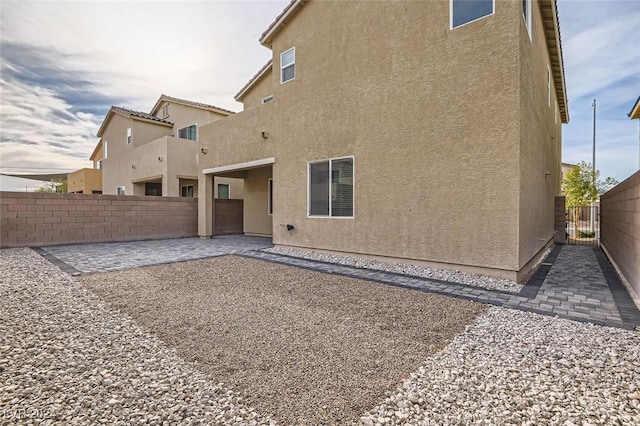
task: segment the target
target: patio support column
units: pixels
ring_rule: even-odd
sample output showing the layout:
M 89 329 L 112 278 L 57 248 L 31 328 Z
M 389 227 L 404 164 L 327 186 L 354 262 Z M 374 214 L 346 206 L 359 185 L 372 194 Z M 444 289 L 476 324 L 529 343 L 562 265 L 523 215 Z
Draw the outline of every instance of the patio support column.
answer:
M 213 220 L 214 196 L 213 189 L 213 175 L 200 173 L 198 179 L 198 235 L 202 238 L 211 238 L 213 231 Z

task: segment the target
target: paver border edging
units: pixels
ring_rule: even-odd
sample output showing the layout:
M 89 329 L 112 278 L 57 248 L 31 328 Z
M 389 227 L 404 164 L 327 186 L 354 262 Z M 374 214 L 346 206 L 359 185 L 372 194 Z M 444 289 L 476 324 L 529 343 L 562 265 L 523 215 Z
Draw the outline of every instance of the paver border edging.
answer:
M 593 250 L 615 302 L 619 315 L 626 328 L 634 329 L 640 331 L 640 312 L 631 298 L 626 288 L 622 283 L 617 274 L 614 268 L 604 252 L 600 247 L 594 247 Z
M 540 263 L 538 268 L 531 278 L 527 282 L 523 287 L 523 289 L 517 294 L 531 299 L 535 299 L 539 291 L 549 272 L 553 266 L 563 246 L 558 244 L 551 251 L 545 259 Z

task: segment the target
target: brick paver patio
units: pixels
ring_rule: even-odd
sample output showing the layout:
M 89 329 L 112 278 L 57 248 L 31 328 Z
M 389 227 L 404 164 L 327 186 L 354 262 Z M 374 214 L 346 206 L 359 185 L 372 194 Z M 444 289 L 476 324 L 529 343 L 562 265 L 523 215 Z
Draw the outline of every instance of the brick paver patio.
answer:
M 48 247 L 38 249 L 41 254 L 60 265 L 66 271 L 72 273 L 84 273 L 101 272 L 233 254 L 322 272 L 342 275 L 402 287 L 547 315 L 556 316 L 573 320 L 630 329 L 640 326 L 640 314 L 600 247 L 567 245 L 556 246 L 526 286 L 518 293 L 503 292 L 444 281 L 303 259 L 260 251 L 272 245 L 269 238 L 241 236 L 226 236 L 205 240 L 196 238 Z

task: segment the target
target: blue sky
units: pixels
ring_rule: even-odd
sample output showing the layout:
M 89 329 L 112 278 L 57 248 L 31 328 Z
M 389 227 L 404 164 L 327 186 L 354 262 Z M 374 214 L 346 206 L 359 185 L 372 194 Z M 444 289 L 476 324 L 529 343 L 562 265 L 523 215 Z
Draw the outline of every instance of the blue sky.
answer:
M 95 135 L 109 107 L 114 104 L 148 112 L 162 93 L 240 111 L 232 97 L 270 57 L 270 51 L 258 44 L 259 36 L 287 4 L 288 0 L 258 1 L 138 1 L 132 2 L 76 1 L 72 2 L 46 1 L 35 2 L 3 0 L 0 6 L 0 53 L 1 57 L 0 100 L 0 172 L 34 172 L 67 171 L 90 166 L 88 158 L 97 141 Z M 626 116 L 640 93 L 640 50 L 637 46 L 637 29 L 640 25 L 640 0 L 617 1 L 559 0 L 559 10 L 571 123 L 563 128 L 563 162 L 592 161 L 592 102 L 596 97 L 598 105 L 596 165 L 603 175 L 623 180 L 639 169 L 639 120 L 633 121 Z

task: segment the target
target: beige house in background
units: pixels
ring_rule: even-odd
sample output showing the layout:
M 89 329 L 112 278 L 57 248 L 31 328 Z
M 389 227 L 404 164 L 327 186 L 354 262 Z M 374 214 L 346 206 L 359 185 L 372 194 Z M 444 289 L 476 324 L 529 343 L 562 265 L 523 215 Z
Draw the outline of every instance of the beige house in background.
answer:
M 100 141 L 94 149 L 90 157 L 93 164 L 93 168 L 83 168 L 67 174 L 67 193 L 90 194 L 102 194 L 102 181 L 101 160 L 103 155 L 102 152 L 102 144 Z
M 213 235 L 212 187 L 217 177 L 244 178 L 244 233 L 272 236 L 274 244 L 393 259 L 519 279 L 554 240 L 554 198 L 560 194 L 561 168 L 561 125 L 569 120 L 556 1 L 509 0 L 386 2 L 293 0 L 261 36 L 260 43 L 274 52 L 272 58 L 235 97 L 244 104 L 244 111 L 200 128 L 199 146 L 207 152 L 198 152 L 199 182 L 199 233 L 203 238 Z
M 67 193 L 90 194 L 102 194 L 102 174 L 100 169 L 93 168 L 83 168 L 67 175 Z
M 150 113 L 135 111 L 120 107 L 111 107 L 96 135 L 100 138 L 94 154 L 98 151 L 101 155 L 94 157 L 94 164 L 102 170 L 102 189 L 104 194 L 172 196 L 194 197 L 198 195 L 197 161 L 199 128 L 233 114 L 233 112 L 210 105 L 161 95 Z M 221 178 L 216 179 L 214 197 L 242 199 L 243 195 L 243 184 L 241 180 Z

